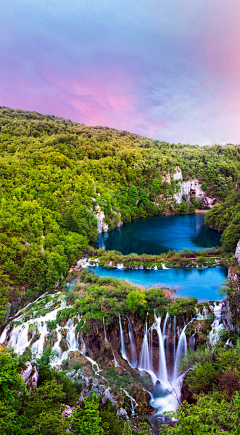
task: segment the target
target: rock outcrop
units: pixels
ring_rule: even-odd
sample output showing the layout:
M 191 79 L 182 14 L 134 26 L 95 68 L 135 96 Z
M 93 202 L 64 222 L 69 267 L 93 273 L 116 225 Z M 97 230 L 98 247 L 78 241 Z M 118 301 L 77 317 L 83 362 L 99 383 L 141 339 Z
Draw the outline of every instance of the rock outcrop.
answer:
M 202 200 L 206 208 L 210 208 L 216 203 L 216 199 L 206 196 L 206 193 L 203 191 L 202 186 L 199 180 L 197 179 L 190 179 L 186 181 L 183 181 L 183 177 L 181 169 L 177 167 L 173 175 L 173 180 L 178 182 L 179 187 L 179 191 L 178 192 L 174 194 L 174 198 L 179 205 L 181 203 L 185 195 L 187 202 L 191 203 L 190 202 L 190 198 L 193 196 Z
M 24 380 L 30 387 L 36 387 L 37 385 L 38 380 L 39 376 L 38 372 L 35 366 L 33 366 L 31 362 L 27 361 L 25 364 L 26 367 L 21 373 Z
M 97 212 L 95 214 L 96 219 L 97 217 L 98 225 L 98 233 L 107 232 L 108 230 L 108 225 L 105 221 L 105 215 L 103 211 L 101 209 L 99 205 L 97 205 L 96 208 Z

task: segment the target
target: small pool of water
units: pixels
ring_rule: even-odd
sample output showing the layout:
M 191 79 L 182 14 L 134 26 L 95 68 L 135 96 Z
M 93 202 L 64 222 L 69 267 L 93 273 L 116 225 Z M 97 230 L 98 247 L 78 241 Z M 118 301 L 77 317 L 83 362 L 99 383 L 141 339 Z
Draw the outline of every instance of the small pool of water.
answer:
M 221 233 L 214 229 L 208 228 L 204 225 L 204 214 L 197 214 L 193 215 L 163 216 L 139 220 L 124 224 L 121 227 L 108 232 L 100 234 L 98 238 L 98 247 L 104 247 L 108 250 L 116 250 L 126 255 L 130 253 L 144 254 L 160 254 L 172 250 L 179 251 L 186 248 L 193 250 L 205 249 L 220 245 Z
M 176 290 L 175 296 L 180 297 L 196 297 L 199 301 L 216 300 L 220 300 L 224 297 L 218 293 L 224 282 L 227 278 L 227 268 L 219 267 L 207 269 L 190 269 L 186 268 L 178 269 L 156 270 L 142 270 L 120 269 L 109 269 L 99 266 L 91 268 L 100 276 L 115 277 L 119 279 L 124 279 L 128 282 L 147 288 L 157 286 Z

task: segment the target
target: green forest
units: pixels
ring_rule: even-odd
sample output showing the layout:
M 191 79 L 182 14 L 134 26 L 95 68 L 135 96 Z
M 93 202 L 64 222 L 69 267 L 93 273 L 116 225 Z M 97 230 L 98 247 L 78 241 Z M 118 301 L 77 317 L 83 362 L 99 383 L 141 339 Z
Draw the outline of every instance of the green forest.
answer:
M 130 133 L 102 127 L 90 127 L 52 116 L 0 107 L 0 193 L 1 197 L 0 226 L 0 236 L 1 250 L 0 254 L 1 304 L 0 318 L 3 322 L 9 300 L 13 300 L 15 310 L 28 301 L 32 300 L 47 289 L 63 281 L 67 275 L 69 268 L 97 238 L 97 221 L 95 215 L 99 206 L 105 214 L 105 220 L 110 230 L 120 222 L 127 222 L 135 219 L 164 214 L 193 213 L 195 208 L 201 208 L 202 204 L 193 197 L 190 205 L 185 201 L 178 205 L 172 196 L 179 190 L 178 182 L 172 180 L 170 184 L 166 182 L 166 174 L 174 172 L 176 167 L 181 168 L 184 180 L 195 177 L 201 181 L 203 190 L 214 197 L 222 205 L 213 207 L 206 218 L 208 224 L 223 231 L 223 247 L 233 252 L 240 235 L 238 192 L 238 176 L 240 168 L 240 146 L 211 146 L 205 147 L 166 143 L 152 140 Z

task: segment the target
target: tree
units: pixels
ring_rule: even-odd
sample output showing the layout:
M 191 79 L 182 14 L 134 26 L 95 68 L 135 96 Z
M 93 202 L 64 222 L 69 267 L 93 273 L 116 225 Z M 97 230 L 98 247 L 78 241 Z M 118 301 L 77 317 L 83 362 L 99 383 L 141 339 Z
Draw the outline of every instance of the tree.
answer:
M 177 414 L 173 412 L 170 413 L 170 417 L 177 418 L 177 421 L 174 427 L 166 427 L 163 433 L 167 435 L 207 435 L 205 434 L 227 435 L 231 433 L 231 435 L 239 435 L 240 433 L 239 425 L 240 417 L 240 397 L 239 392 L 235 392 L 230 401 L 226 401 L 226 396 L 222 395 L 214 395 L 200 396 L 196 404 L 197 405 L 189 405 L 185 400 L 181 405 Z
M 54 380 L 48 381 L 31 393 L 29 399 L 25 402 L 24 411 L 24 416 L 27 422 L 27 434 L 32 435 L 66 435 L 67 420 L 63 418 L 63 413 L 64 407 L 63 403 L 65 396 L 62 385 L 58 385 Z
M 97 396 L 93 394 L 90 400 L 85 397 L 83 400 L 83 407 L 77 406 L 70 418 L 72 432 L 76 435 L 87 435 L 85 434 L 103 435 L 104 433 L 103 429 L 100 425 L 101 423 L 101 419 L 99 415 L 99 404 Z
M 16 355 L 13 354 L 1 347 L 0 352 L 0 433 L 4 435 L 24 435 L 24 418 L 18 415 L 18 412 L 21 408 L 23 395 L 27 395 L 27 390 L 26 385 L 19 371 L 19 366 Z
M 136 187 L 137 186 L 132 185 L 129 190 L 129 195 L 128 193 L 129 199 L 129 204 L 132 206 L 136 206 L 138 198 L 138 191 Z

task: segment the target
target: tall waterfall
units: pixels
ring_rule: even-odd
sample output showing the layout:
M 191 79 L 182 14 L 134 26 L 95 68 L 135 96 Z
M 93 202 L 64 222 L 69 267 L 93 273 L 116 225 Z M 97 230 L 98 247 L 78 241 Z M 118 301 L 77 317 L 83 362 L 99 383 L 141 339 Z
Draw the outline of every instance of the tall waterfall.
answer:
M 167 322 L 169 318 L 169 315 L 167 311 L 164 322 L 162 336 L 163 334 L 163 339 L 165 339 L 165 335 Z
M 148 372 L 152 372 L 152 366 L 150 356 L 148 341 L 148 334 L 147 321 L 145 327 L 145 332 L 144 336 L 140 353 L 139 364 L 139 369 L 144 370 Z
M 174 365 L 174 370 L 173 379 L 176 380 L 178 376 L 178 366 L 180 358 L 186 354 L 187 350 L 187 341 L 185 331 L 187 327 L 187 325 L 185 325 L 179 337 L 178 343 L 175 360 Z
M 120 334 L 120 340 L 121 348 L 121 352 L 123 359 L 125 359 L 131 367 L 131 364 L 127 356 L 125 349 L 125 343 L 123 330 L 122 326 L 121 317 L 119 313 L 119 318 Z
M 134 338 L 132 327 L 131 323 L 128 317 L 127 316 L 128 322 L 128 330 L 130 342 L 130 346 L 131 362 L 131 366 L 134 368 L 136 368 L 138 363 L 137 356 L 136 348 Z
M 105 342 L 106 344 L 110 344 L 107 338 L 106 332 L 105 319 L 103 316 L 103 320 L 104 332 Z
M 158 334 L 159 342 L 159 371 L 158 375 L 160 380 L 164 382 L 167 382 L 168 378 L 167 371 L 166 362 L 166 358 L 164 346 L 162 333 L 161 330 L 161 317 L 156 317 L 156 314 L 155 317 L 155 325 Z
M 103 316 L 104 335 L 105 341 L 106 344 L 110 345 L 110 342 L 108 341 L 106 331 L 105 319 Z M 116 367 L 120 367 L 120 366 L 117 361 L 114 350 L 112 349 L 113 356 L 114 362 L 114 366 Z
M 176 349 L 176 315 L 174 315 L 173 324 L 173 337 L 174 347 L 173 349 L 174 357 L 175 359 Z

